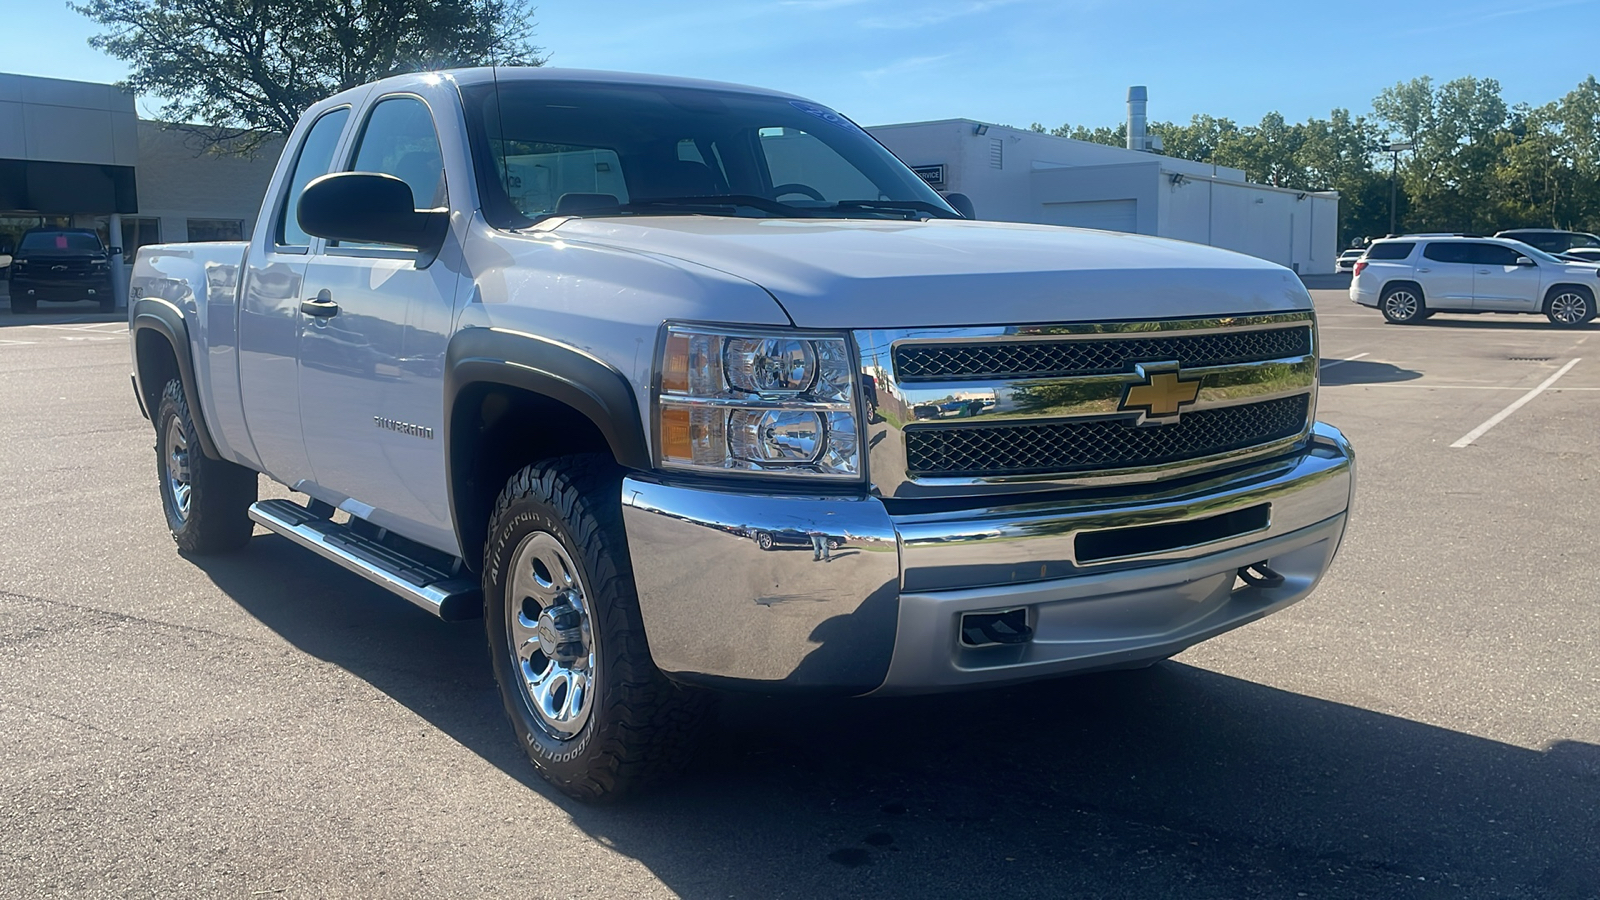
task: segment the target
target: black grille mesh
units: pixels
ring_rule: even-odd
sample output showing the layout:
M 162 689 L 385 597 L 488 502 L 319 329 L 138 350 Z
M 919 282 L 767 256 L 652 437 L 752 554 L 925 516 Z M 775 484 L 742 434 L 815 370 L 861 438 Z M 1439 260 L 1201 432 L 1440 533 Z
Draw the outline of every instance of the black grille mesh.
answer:
M 1179 333 L 1136 338 L 993 342 L 962 344 L 913 344 L 897 347 L 894 354 L 896 374 L 900 380 L 963 380 L 983 378 L 1035 378 L 1117 373 L 1131 370 L 1132 363 L 1176 360 L 1183 369 L 1303 356 L 1311 353 L 1311 330 L 1306 324 L 1291 327 L 1243 332 L 1187 334 Z
M 1177 424 L 1139 427 L 1124 419 L 1102 419 L 1077 422 L 983 426 L 937 426 L 906 429 L 905 435 L 910 475 L 983 477 L 1146 467 L 1248 448 L 1291 437 L 1304 430 L 1309 408 L 1309 396 L 1303 394 L 1263 402 L 1185 413 Z

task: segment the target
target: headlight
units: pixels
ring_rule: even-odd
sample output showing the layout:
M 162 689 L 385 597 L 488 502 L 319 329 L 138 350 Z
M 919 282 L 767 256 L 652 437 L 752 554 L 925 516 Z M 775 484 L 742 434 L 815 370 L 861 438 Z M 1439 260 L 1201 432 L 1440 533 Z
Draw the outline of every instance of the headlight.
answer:
M 851 480 L 860 480 L 859 419 L 849 341 L 844 335 L 751 331 L 673 325 L 665 327 L 659 361 L 659 382 L 656 395 L 657 445 L 660 463 L 664 468 Z

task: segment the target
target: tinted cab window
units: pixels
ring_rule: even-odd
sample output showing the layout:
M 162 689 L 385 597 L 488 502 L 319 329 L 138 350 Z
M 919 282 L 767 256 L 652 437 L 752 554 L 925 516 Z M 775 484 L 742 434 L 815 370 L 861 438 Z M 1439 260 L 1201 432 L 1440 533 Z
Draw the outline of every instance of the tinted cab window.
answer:
M 442 154 L 428 107 L 419 98 L 404 96 L 384 99 L 373 108 L 362 134 L 358 151 L 349 171 L 389 174 L 405 181 L 411 189 L 415 208 L 429 209 L 447 206 Z
M 1495 266 L 1515 266 L 1517 262 L 1523 255 L 1512 248 L 1501 245 L 1484 243 L 1470 245 L 1470 261 L 1478 265 Z
M 1572 236 L 1567 234 L 1544 232 L 1525 232 L 1512 234 L 1507 236 L 1547 252 L 1561 252 L 1570 246 L 1569 240 Z
M 311 238 L 298 226 L 297 213 L 301 194 L 308 182 L 329 172 L 339 139 L 350 113 L 349 108 L 342 108 L 325 113 L 313 125 L 302 145 L 291 177 L 287 196 L 280 211 L 276 228 L 275 239 L 280 246 L 304 246 L 309 244 Z
M 1365 254 L 1368 261 L 1381 260 L 1401 260 L 1409 257 L 1415 245 L 1411 242 L 1383 242 L 1370 245 Z
M 1462 242 L 1440 242 L 1428 244 L 1425 248 L 1423 254 L 1424 258 L 1437 262 L 1450 263 L 1469 264 L 1473 262 L 1470 255 L 1470 245 Z

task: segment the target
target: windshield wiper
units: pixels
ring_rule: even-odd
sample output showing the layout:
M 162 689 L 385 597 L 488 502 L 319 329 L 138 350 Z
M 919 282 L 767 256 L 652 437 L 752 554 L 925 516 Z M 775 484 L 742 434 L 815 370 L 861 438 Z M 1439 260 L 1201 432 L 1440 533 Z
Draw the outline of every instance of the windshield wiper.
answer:
M 956 219 L 962 218 L 959 214 L 938 205 L 923 201 L 911 200 L 840 200 L 835 205 L 835 209 L 854 209 L 896 211 L 925 212 L 937 218 Z
M 774 200 L 753 195 L 733 194 L 720 194 L 659 198 L 637 199 L 625 204 L 619 204 L 616 208 L 625 212 L 646 209 L 671 208 L 698 209 L 709 207 L 727 207 L 744 206 L 782 217 L 805 217 L 809 212 Z

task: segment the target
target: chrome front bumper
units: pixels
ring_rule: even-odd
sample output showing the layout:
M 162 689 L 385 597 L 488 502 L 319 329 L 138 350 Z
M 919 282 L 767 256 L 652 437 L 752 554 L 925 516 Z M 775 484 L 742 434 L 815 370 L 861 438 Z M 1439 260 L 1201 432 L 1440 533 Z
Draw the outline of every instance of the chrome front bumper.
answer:
M 688 682 L 761 690 L 816 690 L 850 694 L 933 691 L 1158 660 L 1306 597 L 1329 566 L 1341 539 L 1355 485 L 1351 446 L 1336 429 L 1319 423 L 1306 450 L 1219 476 L 1133 492 L 1110 489 L 1029 497 L 1012 505 L 942 511 L 901 505 L 896 515 L 879 498 L 737 493 L 628 477 L 623 486 L 624 518 L 647 636 L 655 664 L 672 677 Z M 1020 645 L 972 647 L 959 642 L 962 613 L 1024 608 L 1034 638 Z M 1209 539 L 1202 524 L 1188 542 L 1159 527 L 1218 521 L 1231 513 L 1257 517 L 1248 531 Z M 1239 569 L 1262 561 L 1285 578 L 1277 587 L 1245 586 L 1235 577 Z M 1155 549 L 1116 550 L 1124 535 L 1166 534 Z M 1157 531 L 1123 532 L 1118 529 L 1148 526 Z

